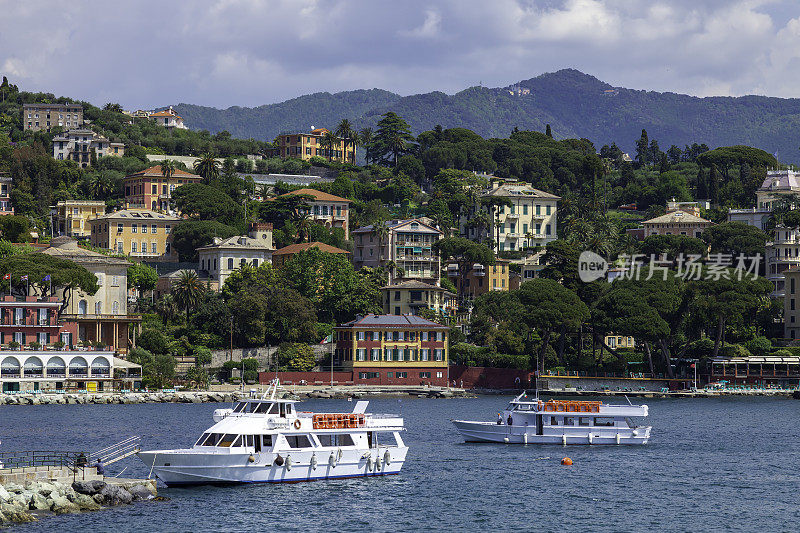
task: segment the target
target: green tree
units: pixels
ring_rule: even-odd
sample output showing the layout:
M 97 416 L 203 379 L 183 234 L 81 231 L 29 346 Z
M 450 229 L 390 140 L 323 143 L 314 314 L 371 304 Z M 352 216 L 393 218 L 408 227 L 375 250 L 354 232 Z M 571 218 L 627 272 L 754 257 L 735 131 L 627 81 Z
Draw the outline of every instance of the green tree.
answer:
M 211 152 L 205 152 L 199 159 L 195 160 L 194 165 L 195 171 L 197 171 L 199 175 L 203 177 L 204 182 L 207 186 L 220 177 L 220 164 Z
M 438 252 L 443 262 L 451 260 L 458 265 L 458 295 L 460 300 L 464 300 L 468 281 L 467 276 L 473 264 L 489 265 L 493 265 L 495 261 L 494 253 L 485 245 L 460 237 L 447 237 L 437 241 L 434 245 L 435 250 Z
M 194 262 L 198 262 L 198 256 L 197 249 L 212 243 L 214 238 L 226 239 L 240 234 L 237 228 L 215 221 L 204 221 L 184 220 L 176 225 L 173 230 L 173 246 L 178 253 L 180 261 Z
M 165 159 L 160 162 L 160 167 L 162 174 L 164 178 L 169 179 L 173 176 L 177 168 L 173 160 Z
M 155 269 L 142 263 L 133 262 L 127 269 L 127 284 L 129 289 L 136 289 L 138 295 L 155 288 L 158 280 L 158 275 Z
M 355 151 L 357 142 L 358 134 L 350 121 L 345 118 L 340 121 L 335 131 L 335 135 L 342 140 L 344 152 L 344 160 L 353 163 L 355 163 Z M 353 157 L 348 161 L 347 157 L 347 149 L 348 145 L 353 145 Z
M 197 305 L 206 289 L 198 276 L 196 271 L 190 270 L 182 270 L 177 279 L 172 283 L 171 292 L 175 299 L 176 304 L 185 310 L 187 325 L 189 322 L 189 312 Z
M 168 294 L 161 297 L 155 304 L 154 308 L 156 312 L 161 319 L 165 327 L 168 327 L 170 322 L 174 321 L 177 317 L 179 313 L 179 309 L 172 294 Z
M 62 311 L 67 308 L 73 292 L 79 291 L 89 295 L 94 295 L 99 288 L 96 276 L 80 265 L 66 259 L 37 252 L 11 256 L 0 260 L 0 272 L 10 275 L 11 279 L 0 282 L 0 288 L 7 293 L 10 283 L 14 293 L 25 296 L 25 292 L 29 285 L 31 290 L 43 295 L 51 295 L 50 289 L 51 285 L 54 293 L 61 289 L 63 298 Z M 27 281 L 21 280 L 22 276 L 28 276 Z
M 367 127 L 362 129 L 359 133 L 359 141 L 365 149 L 365 161 L 368 165 L 369 163 L 374 162 L 374 158 L 372 146 L 374 142 L 374 137 L 372 128 Z
M 538 356 L 540 361 L 544 361 L 545 354 L 553 332 L 558 332 L 562 340 L 566 338 L 567 332 L 577 330 L 590 316 L 588 307 L 578 298 L 577 294 L 555 281 L 547 279 L 536 279 L 522 284 L 516 295 L 522 305 L 523 313 L 518 319 L 523 321 L 529 328 L 537 331 L 542 340 Z M 563 365 L 564 342 L 560 340 L 558 354 L 559 360 Z
M 331 161 L 333 157 L 335 149 L 339 146 L 340 141 L 334 133 L 326 131 L 320 141 L 320 143 L 324 150 L 326 150 L 328 156 L 328 160 Z
M 741 222 L 725 222 L 708 228 L 701 234 L 701 239 L 707 243 L 713 253 L 731 254 L 735 260 L 740 254 L 750 258 L 758 255 L 765 258 L 765 249 L 769 236 L 758 228 Z
M 172 200 L 177 210 L 183 214 L 195 220 L 211 220 L 231 226 L 235 226 L 242 223 L 243 217 L 241 208 L 235 201 L 225 194 L 221 194 L 217 188 L 198 183 L 190 183 L 175 189 L 172 194 Z
M 292 343 L 283 343 L 279 349 L 277 355 L 279 365 L 291 371 L 312 371 L 317 364 L 316 357 L 312 348 L 308 344 Z
M 411 132 L 410 126 L 399 116 L 395 113 L 390 111 L 382 115 L 382 119 L 378 122 L 374 140 L 371 147 L 371 153 L 374 158 L 385 164 L 391 164 L 396 167 L 400 155 L 407 152 L 408 148 L 408 143 L 413 142 L 414 138 Z

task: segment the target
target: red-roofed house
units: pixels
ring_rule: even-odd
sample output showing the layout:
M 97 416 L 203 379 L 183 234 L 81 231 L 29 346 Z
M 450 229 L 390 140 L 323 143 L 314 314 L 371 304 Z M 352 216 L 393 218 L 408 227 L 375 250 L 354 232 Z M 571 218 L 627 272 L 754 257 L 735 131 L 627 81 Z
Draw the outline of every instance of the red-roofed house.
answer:
M 309 214 L 312 220 L 329 228 L 343 228 L 345 235 L 345 239 L 349 239 L 349 206 L 350 200 L 317 190 L 308 188 L 304 188 L 281 195 L 283 197 L 295 195 L 308 195 L 314 199 L 307 201 L 310 207 Z
M 161 111 L 150 113 L 149 118 L 153 120 L 158 124 L 163 126 L 166 128 L 170 128 L 187 129 L 181 117 L 173 110 L 172 105 L 168 109 Z
M 336 254 L 349 254 L 348 251 L 319 242 L 312 242 L 306 243 L 293 244 L 274 251 L 272 254 L 272 263 L 276 268 L 280 268 L 296 254 L 311 248 L 317 248 L 324 252 Z
M 357 373 L 359 383 L 420 385 L 425 384 L 446 385 L 448 361 L 448 327 L 414 315 L 367 315 L 334 328 L 336 348 L 334 365 L 352 369 L 354 381 Z
M 160 164 L 138 172 L 129 175 L 124 178 L 124 188 L 126 208 L 145 209 L 164 212 L 168 211 L 172 192 L 176 187 L 189 183 L 197 183 L 201 181 L 202 177 L 176 168 L 170 178 L 164 178 Z

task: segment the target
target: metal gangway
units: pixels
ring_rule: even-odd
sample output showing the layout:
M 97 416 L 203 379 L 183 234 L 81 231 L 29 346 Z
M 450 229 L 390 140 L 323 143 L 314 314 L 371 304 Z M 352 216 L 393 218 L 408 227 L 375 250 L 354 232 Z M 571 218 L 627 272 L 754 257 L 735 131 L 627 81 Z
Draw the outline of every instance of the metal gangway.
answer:
M 94 463 L 99 459 L 106 465 L 112 464 L 137 453 L 140 451 L 140 436 L 132 436 L 117 443 L 95 452 L 92 452 L 88 457 L 90 465 Z

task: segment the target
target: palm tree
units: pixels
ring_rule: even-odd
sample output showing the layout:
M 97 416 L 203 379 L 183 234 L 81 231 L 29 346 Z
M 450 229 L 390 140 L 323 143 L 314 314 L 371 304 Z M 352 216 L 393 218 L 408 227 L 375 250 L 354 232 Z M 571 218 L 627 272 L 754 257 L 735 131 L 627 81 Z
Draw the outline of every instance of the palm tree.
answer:
M 173 319 L 174 321 L 179 311 L 174 298 L 171 294 L 167 294 L 157 301 L 155 305 L 155 310 L 161 319 L 166 328 Z
M 361 130 L 359 134 L 358 139 L 359 143 L 364 147 L 365 151 L 365 161 L 368 165 L 372 160 L 372 146 L 371 146 L 374 141 L 374 137 L 372 128 L 366 127 Z
M 201 298 L 205 288 L 196 271 L 190 270 L 182 270 L 179 275 L 178 279 L 172 285 L 171 291 L 177 305 L 185 310 L 186 314 L 186 320 L 188 324 L 190 310 L 197 305 Z
M 385 220 L 380 220 L 375 223 L 373 227 L 375 232 L 378 239 L 379 253 L 379 260 L 382 260 L 384 257 L 384 244 L 388 238 L 389 230 Z
M 211 152 L 205 152 L 199 159 L 195 160 L 194 165 L 195 170 L 203 177 L 205 184 L 209 184 L 218 178 L 220 173 L 220 164 Z
M 333 156 L 334 148 L 338 146 L 339 140 L 334 134 L 328 131 L 323 136 L 320 142 L 323 148 L 323 149 L 327 149 L 329 162 L 331 161 Z
M 172 177 L 176 170 L 175 162 L 169 159 L 166 159 L 162 161 L 161 160 L 160 165 L 161 171 L 164 178 L 168 179 Z
M 306 239 L 310 241 L 310 231 L 312 224 L 311 218 L 307 212 L 302 212 L 295 218 L 295 222 L 297 229 L 297 238 L 299 243 L 303 243 Z
M 335 131 L 335 135 L 342 140 L 344 152 L 344 158 L 347 162 L 347 146 L 352 143 L 353 149 L 353 157 L 351 162 L 355 164 L 355 149 L 357 137 L 357 134 L 351 122 L 345 118 L 340 121 Z

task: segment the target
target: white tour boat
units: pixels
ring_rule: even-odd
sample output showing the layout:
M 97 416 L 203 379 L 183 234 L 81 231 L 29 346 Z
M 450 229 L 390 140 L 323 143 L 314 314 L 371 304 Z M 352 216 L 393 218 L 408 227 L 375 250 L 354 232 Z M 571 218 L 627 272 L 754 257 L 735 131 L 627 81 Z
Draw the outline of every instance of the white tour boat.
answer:
M 535 444 L 646 444 L 650 436 L 651 426 L 638 426 L 632 421 L 632 417 L 647 417 L 648 405 L 609 405 L 599 401 L 543 400 L 527 400 L 524 393 L 511 401 L 495 422 L 452 420 L 466 442 L 489 442 Z
M 404 428 L 403 419 L 396 415 L 366 414 L 367 401 L 358 401 L 352 413 L 324 413 L 296 412 L 296 401 L 277 398 L 277 383 L 273 382 L 270 390 L 263 397 L 240 400 L 232 409 L 217 409 L 214 413 L 215 424 L 206 430 L 191 449 L 140 451 L 138 457 L 167 485 L 220 483 L 294 482 L 338 478 L 399 474 L 408 450 L 400 435 Z

